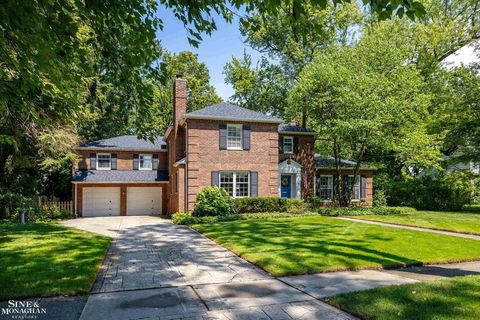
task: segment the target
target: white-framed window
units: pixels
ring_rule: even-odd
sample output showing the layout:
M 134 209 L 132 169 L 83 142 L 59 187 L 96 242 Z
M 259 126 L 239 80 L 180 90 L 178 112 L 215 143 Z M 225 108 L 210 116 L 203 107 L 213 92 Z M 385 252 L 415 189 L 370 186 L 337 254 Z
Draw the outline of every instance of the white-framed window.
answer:
M 293 137 L 289 136 L 284 136 L 283 139 L 283 152 L 286 153 L 293 153 L 294 151 L 294 141 Z
M 361 177 L 359 176 L 357 176 L 353 187 L 353 190 L 351 199 L 354 200 L 360 200 L 361 198 Z M 353 180 L 353 176 L 349 176 L 350 182 L 352 178 Z
M 249 172 L 236 171 L 232 172 L 220 172 L 219 177 L 219 187 L 225 189 L 229 195 L 236 198 L 245 197 L 249 197 L 250 193 L 250 182 L 249 184 L 250 177 Z
M 319 178 L 319 196 L 324 200 L 332 200 L 333 198 L 333 176 L 331 175 L 321 175 Z
M 153 155 L 151 154 L 140 154 L 139 157 L 139 169 L 142 170 L 152 170 L 153 164 Z
M 242 150 L 242 125 L 240 124 L 227 124 L 227 149 L 232 150 Z
M 97 170 L 111 170 L 111 154 L 109 153 L 97 153 L 97 164 L 96 166 Z

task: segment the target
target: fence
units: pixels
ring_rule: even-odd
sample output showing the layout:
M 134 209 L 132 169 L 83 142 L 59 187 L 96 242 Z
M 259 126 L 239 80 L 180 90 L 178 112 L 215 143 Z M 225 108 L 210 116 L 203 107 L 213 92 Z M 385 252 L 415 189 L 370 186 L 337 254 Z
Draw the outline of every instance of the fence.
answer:
M 72 212 L 73 210 L 73 206 L 72 201 L 45 201 L 39 200 L 38 203 L 38 208 L 43 209 L 41 210 L 46 210 L 55 208 L 60 210 L 61 211 L 65 211 Z

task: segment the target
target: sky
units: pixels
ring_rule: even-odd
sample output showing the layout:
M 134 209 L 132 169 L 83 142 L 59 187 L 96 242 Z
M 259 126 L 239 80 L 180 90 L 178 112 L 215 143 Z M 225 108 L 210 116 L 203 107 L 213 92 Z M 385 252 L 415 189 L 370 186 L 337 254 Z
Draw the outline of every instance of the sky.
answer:
M 161 8 L 158 13 L 164 24 L 163 30 L 157 31 L 157 37 L 161 42 L 164 48 L 171 52 L 176 53 L 187 50 L 197 54 L 200 61 L 206 64 L 210 72 L 211 82 L 220 97 L 226 100 L 234 93 L 232 87 L 224 82 L 224 76 L 223 71 L 224 65 L 232 59 L 232 56 L 239 57 L 243 55 L 244 50 L 252 56 L 252 60 L 255 64 L 260 57 L 259 53 L 243 43 L 243 39 L 239 31 L 238 19 L 235 19 L 231 24 L 226 22 L 220 17 L 214 18 L 217 25 L 217 30 L 213 32 L 211 36 L 205 35 L 198 48 L 189 45 L 187 38 L 187 33 L 186 29 L 180 21 L 175 17 L 171 11 L 165 8 Z
M 227 100 L 234 93 L 231 85 L 225 83 L 223 71 L 224 65 L 232 59 L 232 56 L 239 57 L 243 55 L 244 50 L 252 56 L 253 63 L 257 62 L 262 55 L 245 44 L 239 30 L 238 19 L 234 19 L 233 23 L 227 23 L 220 17 L 214 17 L 218 29 L 212 33 L 211 36 L 205 35 L 198 48 L 191 46 L 188 42 L 186 29 L 183 25 L 173 14 L 169 9 L 164 8 L 160 8 L 158 12 L 159 17 L 164 21 L 164 29 L 157 31 L 157 37 L 161 42 L 165 49 L 171 52 L 176 53 L 187 50 L 197 54 L 200 61 L 206 64 L 209 70 L 211 79 L 210 82 L 214 87 L 221 98 Z M 468 46 L 459 50 L 456 54 L 452 55 L 446 59 L 446 64 L 449 67 L 457 66 L 461 64 L 468 64 L 474 61 L 480 61 L 479 55 L 475 55 L 473 46 Z

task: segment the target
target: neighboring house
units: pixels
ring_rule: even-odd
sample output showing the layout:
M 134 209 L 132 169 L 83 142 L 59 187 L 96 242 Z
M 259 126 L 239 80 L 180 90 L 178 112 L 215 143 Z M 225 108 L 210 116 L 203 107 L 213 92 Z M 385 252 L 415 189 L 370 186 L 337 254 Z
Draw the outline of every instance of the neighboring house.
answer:
M 315 194 L 329 201 L 333 199 L 335 174 L 329 165 L 314 155 L 315 132 L 292 124 L 285 125 L 281 119 L 226 103 L 222 103 L 186 114 L 186 81 L 178 77 L 174 84 L 173 109 L 173 125 L 167 129 L 163 140 L 159 139 L 154 143 L 139 139 L 134 136 L 124 136 L 86 143 L 74 148 L 82 159 L 74 169 L 73 179 L 75 199 L 75 210 L 78 216 L 156 214 L 169 214 L 179 211 L 193 211 L 197 195 L 202 188 L 213 185 L 223 188 L 234 197 L 268 197 L 306 198 Z M 362 169 L 358 184 L 358 194 L 355 198 L 366 205 L 372 205 L 372 169 Z M 352 168 L 346 168 L 346 174 Z

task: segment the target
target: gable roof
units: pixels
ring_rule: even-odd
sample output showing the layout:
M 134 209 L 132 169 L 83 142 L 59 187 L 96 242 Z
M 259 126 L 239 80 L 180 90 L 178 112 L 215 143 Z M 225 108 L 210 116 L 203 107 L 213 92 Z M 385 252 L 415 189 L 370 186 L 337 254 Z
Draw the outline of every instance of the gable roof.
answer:
M 310 129 L 305 128 L 300 126 L 289 124 L 281 124 L 279 127 L 279 132 L 282 133 L 300 134 L 307 135 L 316 135 L 315 131 Z
M 125 135 L 101 140 L 87 142 L 83 143 L 73 149 L 87 149 L 110 150 L 166 150 L 167 146 L 163 139 L 159 138 L 152 143 L 152 142 L 148 140 L 140 139 L 134 135 Z
M 215 120 L 238 121 L 260 122 L 265 123 L 277 123 L 279 124 L 283 122 L 281 119 L 262 113 L 248 109 L 226 102 L 223 102 L 198 110 L 188 113 L 185 116 L 186 119 L 196 119 Z

